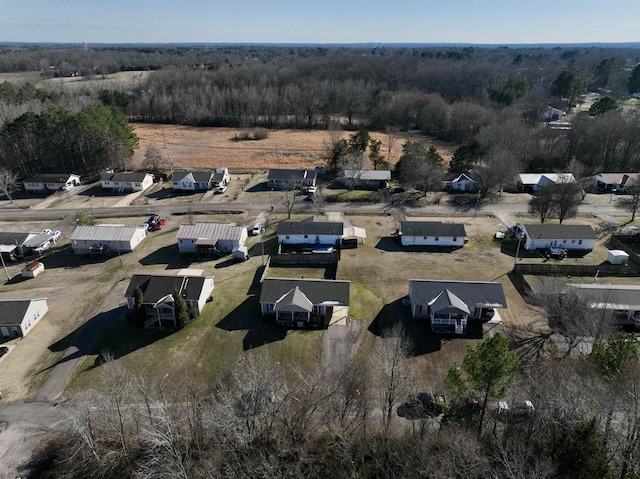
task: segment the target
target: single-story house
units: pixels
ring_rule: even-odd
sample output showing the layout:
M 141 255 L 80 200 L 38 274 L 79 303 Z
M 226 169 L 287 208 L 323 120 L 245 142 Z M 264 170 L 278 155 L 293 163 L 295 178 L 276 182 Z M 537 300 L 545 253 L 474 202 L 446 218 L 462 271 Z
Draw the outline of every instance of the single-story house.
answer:
M 24 337 L 33 328 L 48 311 L 48 307 L 46 298 L 40 298 L 36 299 L 14 300 L 0 300 L 0 334 L 4 337 Z
M 90 254 L 94 252 L 101 253 L 119 254 L 133 251 L 146 236 L 146 230 L 142 227 L 129 227 L 121 225 L 107 225 L 85 226 L 79 226 L 75 228 L 70 238 L 73 251 L 77 255 Z
M 34 192 L 53 191 L 61 190 L 64 186 L 68 187 L 76 186 L 80 185 L 80 176 L 75 174 L 35 174 L 24 180 L 23 184 L 26 193 Z
M 0 233 L 0 253 L 3 257 L 3 259 L 10 261 L 15 261 L 24 256 L 26 251 L 23 247 L 24 242 L 28 239 L 31 234 L 27 231 L 19 228 L 11 228 Z
M 37 253 L 41 253 L 49 248 L 56 243 L 55 237 L 51 234 L 47 233 L 30 233 L 28 238 L 24 241 L 22 245 L 23 251 L 28 254 L 32 252 Z
M 593 185 L 603 190 L 607 191 L 623 193 L 626 188 L 637 185 L 638 181 L 639 173 L 601 173 L 593 177 Z
M 466 233 L 464 225 L 459 223 L 447 223 L 432 221 L 401 221 L 399 231 L 402 246 L 411 246 L 415 245 L 426 246 L 459 247 L 463 247 L 466 237 Z
M 450 191 L 467 191 L 471 192 L 476 191 L 480 188 L 481 181 L 481 177 L 474 169 L 470 169 L 462 173 L 446 173 L 442 181 L 442 189 Z
M 222 186 L 226 186 L 230 180 L 229 169 L 225 167 L 215 168 L 214 174 L 212 180 L 212 187 L 215 188 Z
M 174 275 L 149 275 L 135 274 L 132 278 L 125 293 L 128 309 L 133 310 L 135 306 L 135 291 L 139 287 L 143 295 L 143 305 L 146 315 L 145 327 L 176 327 L 175 306 L 174 294 L 176 291 L 184 298 L 191 315 L 195 317 L 200 315 L 206 303 L 214 288 L 214 276 Z
M 21 272 L 21 276 L 24 278 L 34 278 L 40 274 L 40 273 L 44 272 L 45 268 L 43 263 L 39 261 L 34 261 L 24 266 Z
M 315 169 L 311 170 L 291 169 L 270 169 L 267 177 L 268 188 L 278 190 L 294 190 L 306 188 L 316 185 L 317 174 Z
M 378 189 L 388 188 L 391 180 L 391 171 L 387 170 L 361 170 L 345 169 L 342 174 L 342 183 L 347 187 L 351 188 Z
M 153 182 L 153 174 L 142 172 L 121 172 L 115 173 L 112 171 L 105 171 L 100 174 L 101 185 L 103 190 L 121 193 L 127 193 L 143 191 L 152 186 Z
M 507 305 L 502 284 L 495 282 L 450 281 L 411 279 L 409 283 L 409 297 L 413 319 L 428 319 L 434 332 L 442 332 L 460 334 L 464 334 L 469 320 L 488 321 L 495 318 L 499 314 L 495 309 L 505 309 Z
M 562 120 L 566 116 L 566 112 L 548 105 L 544 111 L 542 112 L 541 117 L 545 122 Z
M 640 285 L 589 284 L 567 284 L 567 292 L 577 295 L 581 300 L 588 303 L 590 308 L 608 310 L 614 312 L 614 317 L 618 322 L 640 324 Z
M 278 324 L 290 327 L 326 327 L 334 321 L 348 317 L 348 313 L 350 289 L 350 281 L 344 281 L 313 279 L 292 279 L 268 278 L 263 281 L 259 300 L 262 315 L 274 315 Z
M 516 188 L 522 191 L 530 191 L 534 192 L 545 185 L 552 184 L 562 184 L 577 183 L 572 173 L 526 173 L 517 175 L 516 180 Z
M 312 221 L 306 220 L 301 222 L 287 221 L 283 221 L 279 223 L 277 228 L 278 244 L 309 245 L 324 245 L 337 246 L 341 245 L 345 225 L 341 222 Z
M 569 251 L 574 251 L 587 252 L 592 251 L 598 238 L 593 228 L 589 225 L 544 224 L 523 224 L 517 223 L 515 229 L 516 237 L 523 242 L 526 249 L 531 251 L 538 250 L 547 249 L 551 247 L 562 247 Z
M 209 254 L 218 251 L 222 253 L 230 253 L 244 244 L 248 236 L 247 228 L 235 224 L 223 223 L 203 223 L 185 224 L 180 225 L 177 235 L 177 242 L 180 253 L 194 253 Z
M 213 186 L 212 182 L 214 174 L 214 170 L 202 171 L 197 171 L 179 170 L 174 172 L 172 181 L 173 187 L 173 191 L 186 191 L 190 192 L 205 191 L 211 190 Z

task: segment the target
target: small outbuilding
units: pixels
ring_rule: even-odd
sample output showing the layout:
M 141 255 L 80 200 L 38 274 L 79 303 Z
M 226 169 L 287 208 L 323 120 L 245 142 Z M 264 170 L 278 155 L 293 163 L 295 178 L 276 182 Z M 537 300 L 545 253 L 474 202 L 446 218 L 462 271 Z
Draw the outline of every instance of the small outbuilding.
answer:
M 45 268 L 43 262 L 35 261 L 28 264 L 22 269 L 21 274 L 22 278 L 34 278 L 40 274 L 40 273 L 44 272 Z
M 607 254 L 607 261 L 612 264 L 627 264 L 629 256 L 625 251 L 619 250 L 609 250 Z

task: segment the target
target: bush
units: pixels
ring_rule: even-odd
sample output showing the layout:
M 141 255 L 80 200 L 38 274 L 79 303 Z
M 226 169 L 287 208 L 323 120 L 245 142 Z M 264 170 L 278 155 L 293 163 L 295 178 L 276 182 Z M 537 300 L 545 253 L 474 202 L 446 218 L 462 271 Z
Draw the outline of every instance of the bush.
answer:
M 83 225 L 90 226 L 95 225 L 95 218 L 91 215 L 85 210 L 79 210 L 76 214 L 76 223 L 79 225 Z
M 262 140 L 267 138 L 269 133 L 268 129 L 262 128 L 256 128 L 249 130 L 244 130 L 238 134 L 233 137 L 233 141 L 249 141 Z

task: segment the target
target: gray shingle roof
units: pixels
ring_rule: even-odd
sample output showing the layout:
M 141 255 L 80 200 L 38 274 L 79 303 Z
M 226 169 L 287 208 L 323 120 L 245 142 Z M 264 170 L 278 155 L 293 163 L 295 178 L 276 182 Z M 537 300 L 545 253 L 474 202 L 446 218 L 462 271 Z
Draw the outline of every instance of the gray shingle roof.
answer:
M 290 279 L 268 278 L 263 282 L 260 297 L 260 303 L 274 303 L 288 293 L 298 287 L 301 292 L 315 305 L 327 302 L 333 301 L 345 306 L 349 305 L 350 281 L 299 279 Z
M 462 237 L 466 236 L 465 228 L 463 224 L 455 223 L 449 223 L 422 221 L 402 221 L 400 224 L 400 231 L 403 236 L 443 236 Z
M 554 224 L 528 224 L 524 226 L 530 238 L 535 239 L 581 239 L 585 240 L 590 239 L 597 239 L 597 235 L 590 225 L 576 225 Z
M 143 291 L 144 303 L 154 303 L 168 294 L 173 294 L 175 290 L 180 291 L 185 299 L 190 300 L 197 300 L 200 296 L 206 277 L 204 276 L 187 276 L 165 275 L 133 275 L 124 297 L 134 297 L 134 292 L 138 286 Z
M 304 179 L 307 174 L 307 170 L 293 169 L 270 169 L 268 175 L 268 180 L 294 181 L 300 181 Z
M 0 244 L 9 245 L 16 245 L 21 246 L 31 233 L 24 231 L 14 231 L 8 230 L 6 231 L 0 232 Z
M 475 308 L 479 304 L 489 307 L 506 308 L 507 305 L 502 284 L 495 282 L 451 281 L 426 280 L 413 279 L 409 281 L 409 292 L 412 302 L 419 304 L 427 304 L 438 298 L 443 292 L 448 291 L 453 294 L 471 308 Z
M 46 174 L 42 173 L 33 175 L 25 179 L 24 182 L 33 183 L 66 183 L 69 178 L 72 174 L 62 173 L 58 173 Z
M 145 178 L 148 173 L 142 172 L 119 172 L 117 173 L 111 174 L 110 178 L 106 174 L 104 178 L 101 175 L 101 180 L 109 179 L 114 182 L 143 182 Z
M 20 325 L 31 302 L 31 300 L 0 300 L 0 324 L 5 325 Z
M 277 235 L 297 235 L 301 234 L 316 235 L 334 235 L 343 236 L 344 226 L 342 222 L 319 222 L 305 221 L 301 222 L 283 221 L 278 224 L 277 231 Z

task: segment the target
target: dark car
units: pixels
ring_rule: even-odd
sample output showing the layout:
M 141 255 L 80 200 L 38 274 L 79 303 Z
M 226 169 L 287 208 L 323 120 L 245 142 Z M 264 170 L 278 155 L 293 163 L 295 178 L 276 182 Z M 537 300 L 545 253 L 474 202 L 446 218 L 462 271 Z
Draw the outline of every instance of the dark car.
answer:
M 160 218 L 160 216 L 156 214 L 152 214 L 154 215 L 151 215 L 147 221 L 147 222 L 151 227 L 155 225 L 156 223 Z
M 0 358 L 7 354 L 9 350 L 8 347 L 0 347 Z

